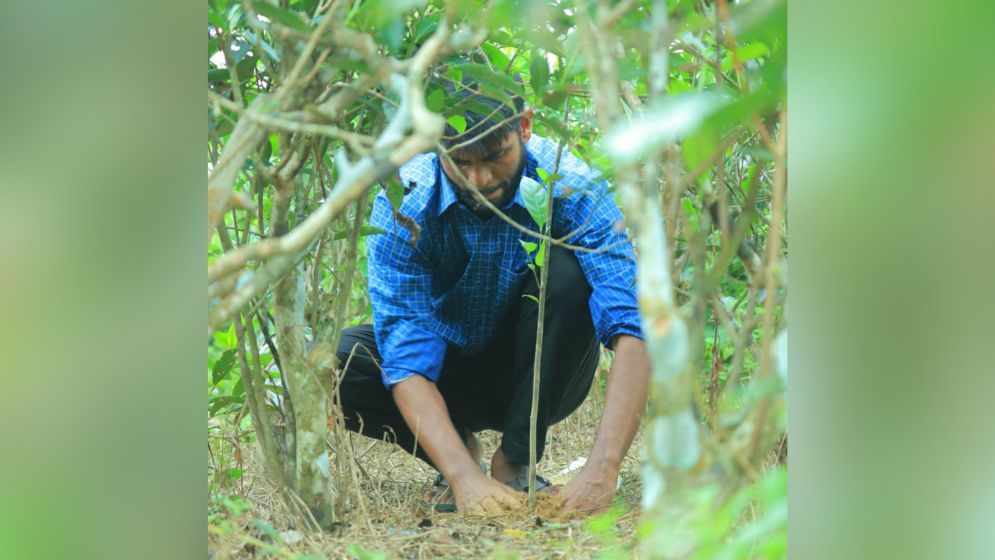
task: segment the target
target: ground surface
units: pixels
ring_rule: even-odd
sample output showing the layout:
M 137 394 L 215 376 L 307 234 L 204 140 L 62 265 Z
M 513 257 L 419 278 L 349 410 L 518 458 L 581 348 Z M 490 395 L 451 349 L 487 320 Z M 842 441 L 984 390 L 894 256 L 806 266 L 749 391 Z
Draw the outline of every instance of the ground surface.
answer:
M 392 445 L 355 435 L 352 442 L 359 468 L 354 471 L 362 492 L 355 493 L 334 532 L 316 533 L 296 529 L 281 500 L 260 476 L 259 462 L 250 460 L 238 491 L 245 497 L 234 505 L 217 506 L 209 521 L 209 554 L 215 559 L 265 557 L 294 558 L 587 558 L 606 553 L 614 557 L 631 557 L 639 518 L 640 483 L 638 473 L 641 440 L 638 435 L 621 470 L 621 483 L 612 512 L 595 518 L 573 519 L 557 510 L 554 496 L 543 496 L 538 517 L 524 507 L 514 514 L 493 519 L 433 511 L 422 497 L 436 475 L 434 470 Z M 603 404 L 603 380 L 605 372 L 603 367 L 587 400 L 573 415 L 551 429 L 544 458 L 539 465 L 539 473 L 560 483 L 569 477 L 555 476 L 578 458 L 587 456 L 596 431 Z M 498 432 L 477 434 L 484 448 L 484 458 L 489 458 L 500 441 Z

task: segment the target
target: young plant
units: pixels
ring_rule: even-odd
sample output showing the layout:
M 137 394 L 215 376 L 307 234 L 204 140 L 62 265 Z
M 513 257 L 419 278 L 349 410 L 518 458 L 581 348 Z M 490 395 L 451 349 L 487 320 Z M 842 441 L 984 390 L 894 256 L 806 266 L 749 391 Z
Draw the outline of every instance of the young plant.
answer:
M 528 477 L 528 504 L 530 509 L 536 509 L 536 500 L 537 424 L 541 358 L 547 281 L 549 268 L 548 263 L 548 239 L 551 234 L 553 191 L 548 174 L 540 168 L 537 172 L 544 182 L 542 184 L 528 177 L 523 177 L 521 183 L 522 196 L 528 211 L 546 237 L 540 240 L 534 262 L 540 269 L 537 329 L 533 373 L 532 397 L 530 415 L 529 460 Z M 522 241 L 523 246 L 530 255 L 529 244 L 534 248 L 536 244 Z

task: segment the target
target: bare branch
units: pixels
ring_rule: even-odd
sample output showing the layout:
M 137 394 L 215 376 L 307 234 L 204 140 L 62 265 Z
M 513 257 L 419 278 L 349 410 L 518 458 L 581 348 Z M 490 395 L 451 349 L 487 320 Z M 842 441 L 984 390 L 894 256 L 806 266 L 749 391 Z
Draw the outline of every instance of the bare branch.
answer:
M 208 180 L 208 220 L 207 241 L 210 242 L 212 232 L 226 211 L 232 207 L 254 208 L 254 203 L 241 193 L 237 193 L 231 189 L 246 158 L 252 150 L 265 136 L 258 122 L 251 118 L 241 118 L 237 123 L 221 155 Z M 273 100 L 264 94 L 259 94 L 245 111 L 248 114 L 265 114 L 273 108 Z
M 213 332 L 254 296 L 288 270 L 298 256 L 348 204 L 364 193 L 375 182 L 392 173 L 411 158 L 433 146 L 441 136 L 444 120 L 425 106 L 423 79 L 430 65 L 454 46 L 449 43 L 448 25 L 441 25 L 411 60 L 393 63 L 396 68 L 406 70 L 408 75 L 391 74 L 391 86 L 401 99 L 397 112 L 373 145 L 374 155 L 362 158 L 353 165 L 341 151 L 337 157 L 340 175 L 329 195 L 319 207 L 287 234 L 238 248 L 215 262 L 208 270 L 208 282 L 213 283 L 242 269 L 249 260 L 274 259 L 240 283 L 236 291 L 218 305 L 209 316 L 209 333 Z M 462 41 L 466 41 L 467 33 L 475 40 L 482 40 L 485 35 L 479 31 L 463 33 Z M 413 134 L 405 136 L 404 132 L 410 128 Z

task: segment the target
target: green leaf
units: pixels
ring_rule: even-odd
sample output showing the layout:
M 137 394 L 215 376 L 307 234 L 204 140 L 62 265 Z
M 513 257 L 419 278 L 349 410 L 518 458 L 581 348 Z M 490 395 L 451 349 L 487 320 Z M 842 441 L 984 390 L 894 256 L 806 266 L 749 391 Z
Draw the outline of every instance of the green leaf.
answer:
M 213 83 L 226 82 L 230 76 L 230 71 L 226 68 L 215 68 L 208 71 L 208 83 Z
M 236 349 L 228 349 L 216 360 L 212 369 L 212 384 L 216 386 L 219 382 L 227 376 L 233 366 L 236 355 Z
M 507 56 L 497 47 L 489 43 L 486 42 L 480 46 L 481 48 L 487 56 L 492 66 L 501 71 L 505 71 L 508 67 L 510 62 Z
M 527 254 L 531 255 L 533 251 L 535 251 L 538 245 L 537 243 L 524 241 L 525 240 L 519 240 L 522 247 L 526 250 Z
M 210 400 L 211 405 L 209 409 L 209 415 L 213 416 L 217 414 L 219 410 L 229 405 L 240 405 L 243 401 L 243 399 L 230 396 L 231 395 L 219 395 L 221 396 L 212 397 Z
M 630 52 L 617 62 L 618 68 L 619 79 L 623 81 L 634 82 L 644 79 L 646 75 L 646 63 L 640 61 L 638 55 L 632 52 Z
M 208 20 L 209 24 L 221 29 L 227 30 L 227 22 L 223 16 L 215 12 L 211 11 L 208 15 Z
M 488 115 L 494 110 L 474 99 L 468 98 L 460 101 L 450 109 L 449 114 L 465 115 L 466 111 L 470 111 L 482 116 Z
M 402 185 L 398 182 L 391 181 L 388 185 L 386 191 L 387 197 L 395 211 L 398 211 L 401 207 L 403 201 L 403 197 L 405 193 Z
M 573 138 L 573 133 L 570 129 L 566 128 L 560 119 L 551 118 L 539 112 L 535 113 L 535 119 L 540 122 L 543 126 L 547 127 L 563 138 L 569 140 Z
M 627 508 L 620 505 L 615 505 L 603 513 L 590 518 L 587 522 L 585 528 L 586 531 L 595 535 L 600 535 L 604 536 L 612 533 L 618 520 L 625 512 Z
M 481 84 L 489 84 L 497 87 L 524 99 L 526 97 L 522 86 L 515 81 L 510 75 L 500 72 L 495 72 L 485 65 L 481 64 L 476 64 L 467 63 L 453 65 L 465 75 L 472 78 Z
M 536 302 L 537 304 L 540 303 L 538 298 L 530 294 L 523 294 L 521 297 L 530 299 Z
M 774 154 L 768 149 L 761 145 L 751 145 L 742 149 L 742 153 L 757 160 L 768 162 L 774 162 Z
M 558 91 L 542 96 L 542 103 L 546 106 L 552 109 L 557 110 L 561 109 L 566 98 L 566 94 L 565 91 Z
M 465 118 L 461 115 L 453 115 L 447 118 L 447 122 L 456 130 L 458 134 L 462 134 L 466 129 L 467 124 Z
M 760 58 L 766 55 L 770 52 L 770 48 L 765 44 L 761 42 L 755 42 L 742 46 L 737 49 L 737 55 L 741 62 L 743 62 Z
M 415 42 L 419 43 L 424 40 L 436 30 L 443 14 L 439 13 L 434 13 L 422 19 L 419 23 L 415 31 Z
M 524 202 L 529 213 L 540 228 L 545 225 L 547 218 L 547 203 L 546 190 L 544 185 L 526 176 L 521 178 L 520 188 Z
M 381 42 L 386 44 L 392 51 L 396 51 L 400 50 L 404 32 L 404 23 L 401 17 L 394 17 L 379 26 L 375 36 Z
M 682 143 L 682 154 L 689 171 L 694 171 L 701 165 L 706 162 L 716 149 L 717 145 L 717 140 L 715 132 L 713 128 L 707 125 L 702 127 L 697 132 L 687 137 Z
M 564 57 L 564 50 L 560 40 L 554 33 L 550 33 L 543 24 L 541 27 L 523 30 L 524 37 L 535 45 L 560 57 Z
M 255 46 L 259 47 L 272 60 L 278 63 L 281 59 L 279 54 L 273 46 L 268 42 L 260 38 L 250 31 L 246 29 L 247 30 L 242 30 L 242 34 Z
M 252 8 L 260 15 L 265 17 L 271 21 L 282 25 L 300 30 L 308 30 L 308 25 L 304 18 L 297 12 L 284 9 L 269 3 L 264 0 L 252 0 Z
M 530 77 L 533 90 L 537 98 L 541 98 L 548 85 L 549 79 L 549 70 L 546 58 L 542 51 L 536 49 L 532 51 L 530 66 Z
M 521 9 L 521 3 L 517 0 L 498 0 L 490 4 L 490 21 L 487 22 L 490 29 L 495 30 L 499 29 L 503 27 L 513 25 Z M 492 32 L 492 41 L 496 33 Z
M 547 240 L 540 243 L 539 249 L 535 257 L 535 262 L 536 266 L 542 267 L 545 262 L 546 251 L 548 244 Z
M 244 397 L 244 391 L 243 378 L 239 377 L 232 389 L 232 397 L 240 399 Z
M 257 61 L 255 57 L 247 57 L 237 64 L 236 68 L 239 81 L 243 82 L 250 78 L 256 66 Z
M 243 21 L 243 11 L 241 3 L 232 3 L 226 12 L 227 24 L 226 29 L 231 30 L 237 27 Z
M 438 113 L 442 112 L 445 104 L 445 91 L 441 88 L 434 88 L 426 99 L 426 103 L 429 110 Z

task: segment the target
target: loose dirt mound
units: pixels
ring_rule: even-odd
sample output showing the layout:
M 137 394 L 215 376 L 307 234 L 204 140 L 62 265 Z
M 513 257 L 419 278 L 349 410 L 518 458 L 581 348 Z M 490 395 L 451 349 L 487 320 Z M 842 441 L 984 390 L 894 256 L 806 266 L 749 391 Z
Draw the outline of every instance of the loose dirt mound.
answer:
M 563 522 L 583 519 L 585 518 L 580 512 L 570 509 L 564 508 L 564 499 L 556 493 L 550 492 L 545 492 L 537 494 L 537 509 L 536 513 L 541 520 L 552 522 Z M 508 516 L 515 518 L 521 517 L 528 518 L 533 514 L 529 511 L 527 500 L 527 496 L 523 496 L 521 506 Z
M 523 493 L 518 507 L 504 514 L 496 515 L 480 515 L 453 513 L 437 513 L 429 516 L 435 524 L 442 526 L 448 526 L 460 524 L 471 525 L 515 525 L 534 524 L 540 526 L 546 522 L 559 523 L 585 519 L 579 511 L 564 508 L 564 499 L 554 492 L 542 492 L 537 495 L 537 507 L 535 513 L 528 507 L 527 495 Z

